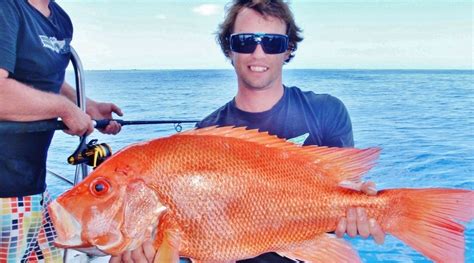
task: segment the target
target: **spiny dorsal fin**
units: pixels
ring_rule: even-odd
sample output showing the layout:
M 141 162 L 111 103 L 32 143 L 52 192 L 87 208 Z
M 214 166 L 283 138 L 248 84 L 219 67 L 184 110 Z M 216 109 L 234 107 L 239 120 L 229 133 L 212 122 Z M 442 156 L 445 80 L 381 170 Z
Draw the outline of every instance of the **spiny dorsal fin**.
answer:
M 213 126 L 204 128 L 190 130 L 174 135 L 178 136 L 192 135 L 199 136 L 217 136 L 234 138 L 256 143 L 272 148 L 277 148 L 296 155 L 300 158 L 304 158 L 318 165 L 322 169 L 327 171 L 337 184 L 342 181 L 360 182 L 361 176 L 373 167 L 381 149 L 377 148 L 372 148 L 364 149 L 328 147 L 310 146 L 301 146 L 277 137 L 273 135 L 269 135 L 268 132 L 260 132 L 257 130 L 248 130 L 244 127 L 237 127 L 229 126 L 221 127 Z
M 345 180 L 356 183 L 360 182 L 362 175 L 371 169 L 376 163 L 380 152 L 380 148 L 369 148 L 365 149 L 328 147 L 321 147 L 310 145 L 312 146 L 303 146 L 303 151 L 312 156 L 315 163 L 319 164 L 328 171 L 329 171 L 337 183 Z

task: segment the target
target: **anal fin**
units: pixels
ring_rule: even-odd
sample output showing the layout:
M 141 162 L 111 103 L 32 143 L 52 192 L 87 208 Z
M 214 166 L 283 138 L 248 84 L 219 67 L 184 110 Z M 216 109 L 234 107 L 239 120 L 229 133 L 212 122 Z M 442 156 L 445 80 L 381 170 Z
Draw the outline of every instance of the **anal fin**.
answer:
M 292 245 L 283 251 L 276 252 L 279 254 L 294 260 L 301 260 L 307 263 L 322 262 L 336 262 L 340 263 L 345 262 L 361 262 L 357 252 L 343 239 L 331 234 L 324 234 L 316 237 L 315 239 L 306 241 L 302 243 Z

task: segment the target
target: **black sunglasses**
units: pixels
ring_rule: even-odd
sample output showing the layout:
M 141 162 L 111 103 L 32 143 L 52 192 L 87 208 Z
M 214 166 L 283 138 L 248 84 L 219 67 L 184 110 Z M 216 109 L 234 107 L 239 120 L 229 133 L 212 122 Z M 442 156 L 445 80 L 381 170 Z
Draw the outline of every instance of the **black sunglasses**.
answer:
M 234 52 L 241 53 L 249 54 L 254 52 L 258 44 L 262 45 L 263 51 L 267 54 L 279 54 L 288 51 L 289 39 L 287 35 L 277 34 L 255 33 L 239 33 L 237 34 L 232 34 L 230 37 L 230 50 Z

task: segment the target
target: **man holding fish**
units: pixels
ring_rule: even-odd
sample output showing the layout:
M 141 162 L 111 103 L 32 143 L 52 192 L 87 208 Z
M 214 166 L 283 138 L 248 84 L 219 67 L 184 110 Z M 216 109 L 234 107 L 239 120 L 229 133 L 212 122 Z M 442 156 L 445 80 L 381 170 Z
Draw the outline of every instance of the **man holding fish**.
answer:
M 293 58 L 299 42 L 303 40 L 287 3 L 280 0 L 254 0 L 240 1 L 236 0 L 229 8 L 225 20 L 220 26 L 217 38 L 223 52 L 233 65 L 238 79 L 238 90 L 235 98 L 197 124 L 198 128 L 213 126 L 242 126 L 267 132 L 280 138 L 291 139 L 297 137 L 302 138 L 305 145 L 314 145 L 334 147 L 354 147 L 351 122 L 347 110 L 340 100 L 329 95 L 322 95 L 302 91 L 296 87 L 285 87 L 282 82 L 282 66 Z M 384 243 L 384 234 L 379 225 L 374 219 L 368 219 L 365 210 L 361 208 L 349 208 L 346 217 L 342 217 L 335 232 L 339 238 L 346 233 L 353 238 L 358 234 L 366 239 L 371 234 L 378 244 Z M 147 242 L 143 247 L 121 256 L 125 261 L 133 259 L 138 262 L 144 258 L 152 259 L 154 254 L 151 243 Z M 275 253 L 267 253 L 253 259 L 244 260 L 240 262 L 294 262 Z M 360 190 L 369 195 L 376 195 L 375 183 L 369 182 L 358 185 L 347 182 L 346 187 Z M 110 262 L 119 262 L 120 257 L 114 257 Z

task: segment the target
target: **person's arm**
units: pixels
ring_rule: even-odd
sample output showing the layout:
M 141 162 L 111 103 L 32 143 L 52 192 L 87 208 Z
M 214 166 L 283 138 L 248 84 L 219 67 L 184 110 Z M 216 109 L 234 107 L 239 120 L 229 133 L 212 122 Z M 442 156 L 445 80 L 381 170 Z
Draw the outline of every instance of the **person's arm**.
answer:
M 354 147 L 353 133 L 351 120 L 348 112 L 345 106 L 342 101 L 335 97 L 327 95 L 324 104 L 322 108 L 322 114 L 321 118 L 323 126 L 322 133 L 323 133 L 322 146 L 335 147 Z
M 352 125 L 348 111 L 342 101 L 329 95 L 326 99 L 324 107 L 324 128 L 323 135 L 324 133 L 323 145 L 333 147 L 354 147 Z M 381 244 L 384 242 L 385 234 L 376 220 L 372 218 L 368 218 L 365 209 L 358 207 L 356 208 L 349 208 L 346 213 L 346 217 L 340 218 L 335 232 L 338 237 L 343 237 L 346 232 L 351 238 L 360 235 L 363 239 L 372 236 L 376 243 Z M 347 182 L 342 182 L 339 186 L 360 191 L 368 195 L 377 195 L 375 183 L 369 181 L 358 184 Z
M 88 115 L 83 113 L 76 105 L 63 96 L 56 94 L 42 91 L 35 89 L 8 77 L 9 73 L 7 70 L 0 68 L 0 119 L 11 121 L 32 121 L 56 118 L 60 117 L 69 129 L 66 133 L 77 135 L 90 134 L 93 130 L 91 119 Z
M 112 119 L 112 113 L 122 116 L 123 114 L 120 108 L 113 103 L 109 103 L 97 102 L 91 99 L 87 98 L 86 103 L 86 112 L 91 118 L 96 120 L 105 119 Z M 70 86 L 66 81 L 61 87 L 60 94 L 67 98 L 71 101 L 76 103 L 76 93 L 75 89 Z M 107 134 L 117 134 L 121 129 L 121 125 L 114 121 L 111 121 L 104 129 L 100 129 L 101 132 Z

